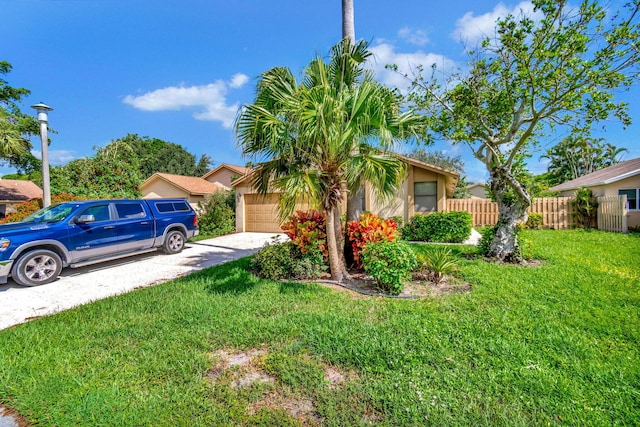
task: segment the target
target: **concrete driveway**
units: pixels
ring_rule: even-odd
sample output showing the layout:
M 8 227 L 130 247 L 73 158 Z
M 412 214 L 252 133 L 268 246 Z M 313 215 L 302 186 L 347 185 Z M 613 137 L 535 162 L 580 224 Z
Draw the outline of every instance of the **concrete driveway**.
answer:
M 0 286 L 0 330 L 32 319 L 64 310 L 96 300 L 128 292 L 134 289 L 155 285 L 212 266 L 253 254 L 276 236 L 283 235 L 263 233 L 239 233 L 196 242 L 189 242 L 180 254 L 168 255 L 157 252 L 76 269 L 65 269 L 58 280 L 52 283 L 36 287 L 21 287 L 10 279 L 8 283 Z

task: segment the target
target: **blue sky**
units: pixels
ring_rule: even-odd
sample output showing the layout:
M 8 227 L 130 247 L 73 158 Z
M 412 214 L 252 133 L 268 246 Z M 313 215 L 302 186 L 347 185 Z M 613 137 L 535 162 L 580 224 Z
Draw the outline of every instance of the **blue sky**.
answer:
M 208 154 L 215 163 L 245 164 L 235 141 L 232 125 L 238 106 L 252 101 L 257 75 L 275 66 L 287 66 L 297 73 L 317 54 L 325 55 L 341 36 L 341 1 L 269 0 L 0 0 L 2 23 L 0 27 L 0 59 L 11 63 L 14 69 L 6 78 L 11 86 L 28 88 L 32 93 L 22 104 L 23 112 L 36 112 L 28 107 L 41 101 L 55 109 L 49 114 L 50 126 L 59 132 L 51 136 L 50 159 L 53 166 L 92 155 L 98 147 L 131 133 L 177 143 L 196 155 Z M 354 0 L 356 37 L 370 41 L 376 59 L 372 66 L 381 81 L 394 85 L 395 77 L 384 70 L 384 64 L 395 63 L 403 67 L 416 63 L 465 64 L 464 42 L 471 46 L 481 35 L 490 32 L 497 16 L 531 7 L 527 2 L 406 0 L 394 2 L 379 0 Z M 640 157 L 640 88 L 636 86 L 623 96 L 630 104 L 635 123 L 625 130 L 616 121 L 606 122 L 597 135 L 617 146 L 629 148 L 623 159 Z M 485 180 L 487 175 L 483 165 L 473 159 L 468 148 L 441 142 L 435 148 L 462 155 L 466 162 L 466 173 L 471 181 Z M 530 161 L 530 168 L 537 173 L 546 170 L 538 151 Z M 542 144 L 543 149 L 559 141 L 565 134 L 558 133 Z M 39 156 L 39 139 L 33 138 L 34 154 Z M 11 169 L 0 167 L 0 174 L 11 173 Z M 618 7 L 624 1 L 613 0 L 611 4 Z

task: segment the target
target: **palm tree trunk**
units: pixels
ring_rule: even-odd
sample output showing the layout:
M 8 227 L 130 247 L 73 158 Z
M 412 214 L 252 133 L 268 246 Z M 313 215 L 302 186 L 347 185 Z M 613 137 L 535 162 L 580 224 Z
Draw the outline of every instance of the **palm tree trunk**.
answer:
M 336 281 L 341 282 L 344 276 L 344 268 L 338 247 L 338 239 L 336 233 L 336 227 L 335 220 L 337 208 L 334 206 L 328 210 L 326 217 L 326 227 L 329 263 L 331 278 Z
M 342 38 L 350 38 L 352 43 L 355 43 L 355 37 L 354 14 L 354 9 L 353 0 L 342 0 Z

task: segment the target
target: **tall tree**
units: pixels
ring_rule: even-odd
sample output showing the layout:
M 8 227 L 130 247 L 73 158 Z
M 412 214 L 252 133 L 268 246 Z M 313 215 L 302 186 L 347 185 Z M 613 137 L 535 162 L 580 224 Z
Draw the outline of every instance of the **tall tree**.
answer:
M 471 52 L 468 70 L 453 76 L 451 80 L 443 84 L 421 72 L 414 81 L 413 99 L 425 110 L 430 119 L 432 131 L 455 143 L 466 143 L 476 157 L 484 163 L 490 175 L 490 185 L 499 207 L 499 217 L 494 238 L 487 255 L 506 261 L 520 261 L 515 224 L 526 219 L 531 200 L 529 193 L 513 174 L 514 161 L 523 154 L 547 131 L 557 125 L 570 125 L 574 130 L 585 131 L 595 122 L 616 115 L 625 126 L 631 122 L 624 102 L 615 102 L 614 93 L 615 89 L 627 87 L 637 78 L 640 55 L 638 15 L 640 0 L 629 2 L 619 11 L 609 11 L 596 0 L 584 0 L 575 8 L 565 0 L 533 0 L 534 9 L 541 17 L 538 21 L 526 16 L 508 16 L 497 21 L 496 37 L 484 41 L 477 51 Z
M 623 148 L 619 148 L 609 143 L 606 143 L 603 138 L 595 139 L 585 135 L 571 135 L 563 140 L 555 146 L 546 151 L 546 153 L 541 157 L 549 159 L 549 164 L 547 168 L 549 181 L 553 186 L 591 173 L 619 162 L 619 155 L 629 150 Z
M 404 175 L 404 162 L 379 150 L 389 148 L 400 138 L 407 134 L 418 119 L 412 112 L 400 113 L 398 96 L 392 91 L 374 80 L 372 74 L 361 70 L 362 58 L 368 55 L 366 41 L 353 45 L 346 39 L 332 48 L 329 63 L 318 57 L 306 67 L 303 80 L 299 83 L 288 68 L 274 68 L 262 74 L 254 103 L 244 106 L 236 122 L 236 133 L 244 154 L 263 161 L 258 163 L 253 182 L 259 192 L 263 194 L 272 191 L 280 192 L 279 213 L 281 219 L 288 217 L 299 201 L 304 200 L 326 212 L 329 260 L 332 279 L 340 281 L 346 273 L 338 245 L 342 199 L 348 191 L 358 187 L 363 179 L 371 183 L 374 190 L 380 196 L 391 196 Z M 370 146 L 375 141 L 377 148 Z
M 19 107 L 19 103 L 23 97 L 30 95 L 30 90 L 23 88 L 15 88 L 9 85 L 2 75 L 7 75 L 12 69 L 11 64 L 5 61 L 0 61 L 0 159 L 8 160 L 10 163 L 17 162 L 24 162 L 23 156 L 28 156 L 31 146 L 28 137 L 39 133 L 39 124 L 35 117 L 22 113 Z

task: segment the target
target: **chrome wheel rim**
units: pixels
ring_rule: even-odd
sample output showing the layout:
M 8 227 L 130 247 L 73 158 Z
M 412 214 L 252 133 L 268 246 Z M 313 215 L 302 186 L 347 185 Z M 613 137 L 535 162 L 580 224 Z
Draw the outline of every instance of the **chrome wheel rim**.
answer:
M 56 273 L 57 267 L 57 263 L 55 259 L 46 255 L 39 255 L 31 259 L 26 263 L 24 272 L 26 277 L 30 280 L 36 282 L 41 282 L 51 278 Z

